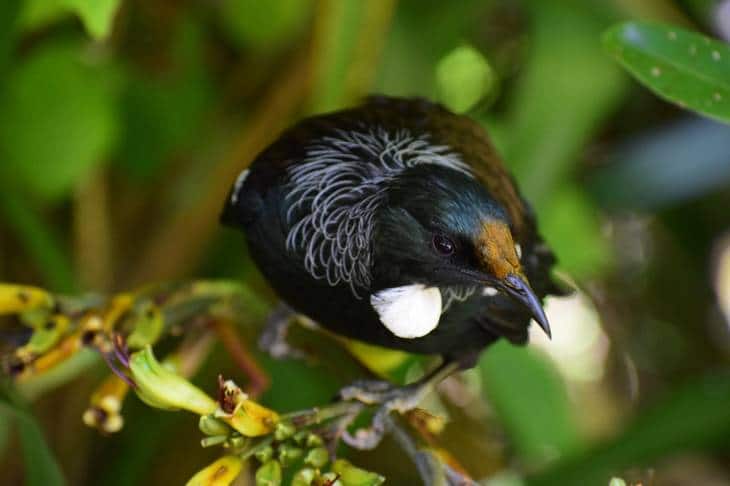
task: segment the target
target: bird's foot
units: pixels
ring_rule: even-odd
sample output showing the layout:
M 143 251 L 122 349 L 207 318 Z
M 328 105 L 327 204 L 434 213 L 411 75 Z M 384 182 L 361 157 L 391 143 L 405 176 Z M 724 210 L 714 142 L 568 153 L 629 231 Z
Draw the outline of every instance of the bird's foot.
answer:
M 428 391 L 428 385 L 421 383 L 403 386 L 395 386 L 385 381 L 369 380 L 362 380 L 347 386 L 340 391 L 339 395 L 342 400 L 355 400 L 369 406 L 378 406 L 369 427 L 359 429 L 352 434 L 346 430 L 342 433 L 342 440 L 352 447 L 362 450 L 370 450 L 377 446 L 388 431 L 389 417 L 392 412 L 405 413 L 416 408 Z
M 259 338 L 258 344 L 260 349 L 266 352 L 275 359 L 283 359 L 287 358 L 300 359 L 305 359 L 308 355 L 303 351 L 290 345 L 287 341 L 287 334 L 295 316 L 295 312 L 290 308 L 282 303 L 270 315 Z

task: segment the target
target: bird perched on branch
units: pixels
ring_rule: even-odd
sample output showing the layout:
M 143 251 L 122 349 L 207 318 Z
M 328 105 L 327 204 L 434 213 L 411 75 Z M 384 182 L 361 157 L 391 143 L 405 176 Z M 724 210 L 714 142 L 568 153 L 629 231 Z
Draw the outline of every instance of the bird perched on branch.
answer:
M 472 367 L 480 351 L 502 337 L 518 345 L 526 342 L 532 318 L 550 336 L 550 328 L 540 302 L 545 295 L 561 291 L 549 277 L 555 258 L 538 234 L 534 217 L 479 124 L 424 99 L 407 99 L 376 96 L 355 108 L 309 118 L 297 123 L 257 157 L 253 164 L 237 178 L 221 217 L 223 223 L 244 230 L 252 258 L 278 294 L 291 308 L 338 334 L 377 345 L 417 353 L 442 355 L 445 363 L 436 372 L 404 390 L 370 382 L 345 389 L 342 396 L 386 403 L 386 410 L 413 406 L 425 387 L 457 368 Z

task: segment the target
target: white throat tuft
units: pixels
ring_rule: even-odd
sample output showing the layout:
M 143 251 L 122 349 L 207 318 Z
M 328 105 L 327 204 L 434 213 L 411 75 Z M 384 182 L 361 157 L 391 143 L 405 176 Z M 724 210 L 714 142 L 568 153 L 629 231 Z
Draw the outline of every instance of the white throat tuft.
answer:
M 397 337 L 408 339 L 418 338 L 427 335 L 437 327 L 442 312 L 442 298 L 440 290 L 436 287 L 427 287 L 421 284 L 414 284 L 399 287 L 384 289 L 370 296 L 370 302 L 379 316 L 381 322 Z

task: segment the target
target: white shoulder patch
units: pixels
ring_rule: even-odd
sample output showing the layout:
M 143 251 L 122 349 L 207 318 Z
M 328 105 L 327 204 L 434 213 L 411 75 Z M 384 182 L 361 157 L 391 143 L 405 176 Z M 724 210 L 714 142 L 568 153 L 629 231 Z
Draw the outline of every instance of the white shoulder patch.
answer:
M 422 337 L 428 334 L 437 327 L 442 312 L 442 299 L 440 290 L 436 287 L 429 287 L 419 284 L 385 289 L 370 296 L 370 302 L 379 316 L 381 322 L 397 337 L 409 339 Z
M 244 183 L 250 172 L 250 169 L 244 169 L 238 176 L 234 184 L 233 189 L 231 193 L 230 202 L 233 204 L 237 203 L 240 191 Z

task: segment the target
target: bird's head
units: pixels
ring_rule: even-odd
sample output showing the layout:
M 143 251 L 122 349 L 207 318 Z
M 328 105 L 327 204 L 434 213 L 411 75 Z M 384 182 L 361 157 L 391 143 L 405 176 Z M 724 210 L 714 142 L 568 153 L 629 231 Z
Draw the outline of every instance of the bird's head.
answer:
M 386 279 L 407 280 L 435 287 L 490 287 L 513 298 L 525 307 L 546 333 L 550 336 L 550 328 L 539 299 L 530 286 L 521 264 L 521 250 L 512 233 L 508 214 L 470 174 L 432 165 L 420 165 L 408 169 L 389 185 L 387 202 L 377 214 L 377 229 L 374 240 L 377 272 Z

